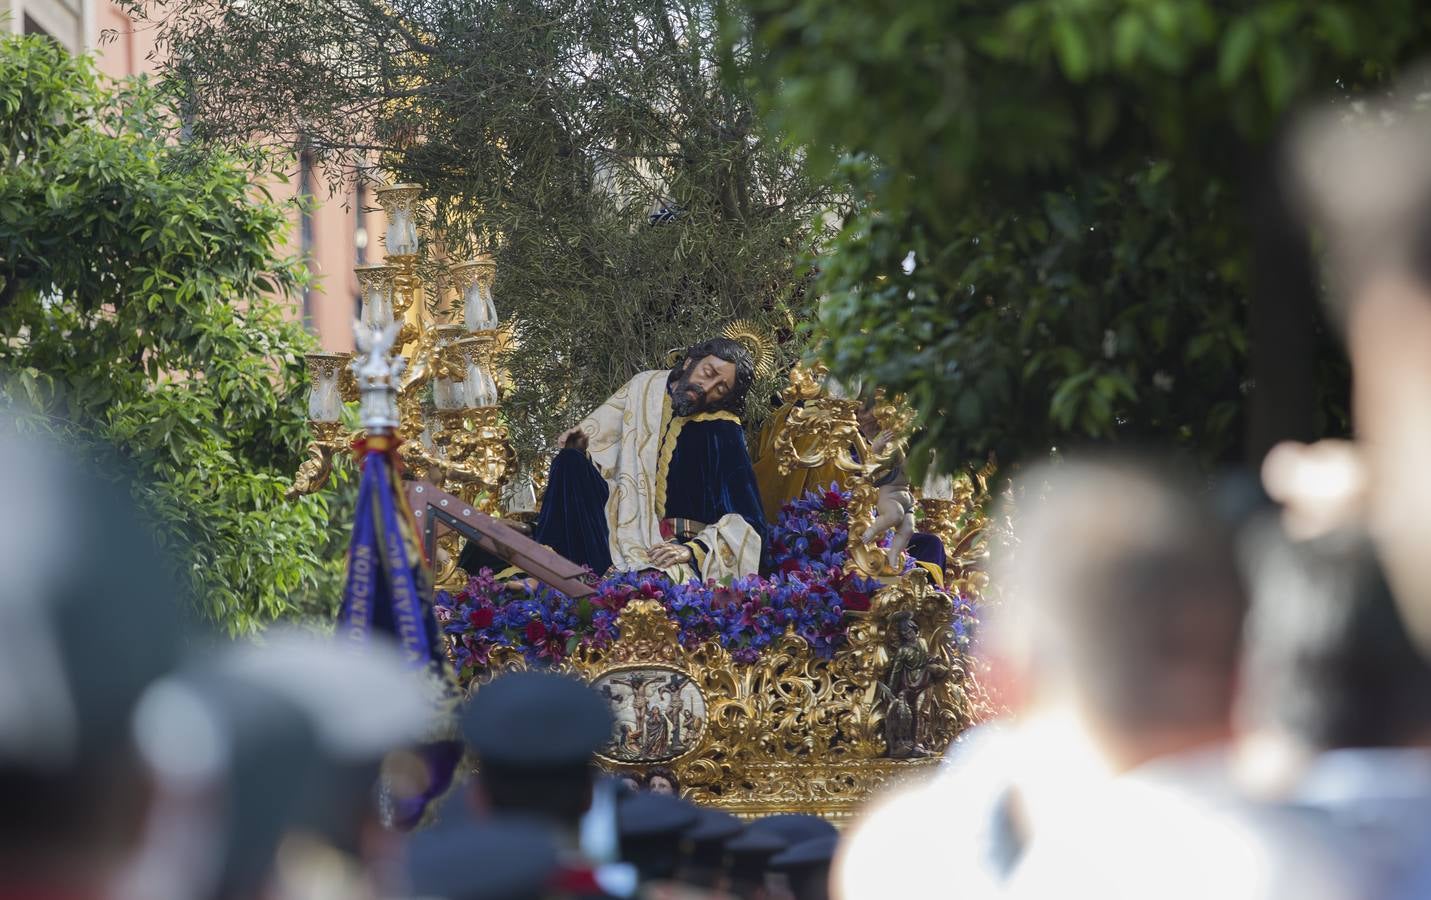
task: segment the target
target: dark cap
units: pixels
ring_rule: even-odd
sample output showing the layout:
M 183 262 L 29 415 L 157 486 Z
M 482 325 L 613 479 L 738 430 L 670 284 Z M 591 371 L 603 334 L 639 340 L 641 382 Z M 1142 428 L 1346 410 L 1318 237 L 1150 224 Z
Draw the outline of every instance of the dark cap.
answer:
M 479 823 L 468 820 L 451 822 L 415 833 L 408 843 L 407 870 L 411 893 L 418 897 L 448 900 L 525 900 L 542 897 L 559 868 L 558 851 L 548 828 L 524 819 L 494 818 Z
M 729 864 L 728 868 L 731 879 L 737 886 L 759 884 L 763 879 L 768 861 L 775 855 L 789 847 L 789 841 L 774 832 L 756 832 L 748 825 L 744 832 L 728 841 L 725 846 Z
M 622 799 L 618 807 L 617 816 L 622 860 L 635 866 L 643 880 L 665 878 L 672 876 L 678 861 L 680 845 L 685 831 L 698 822 L 698 809 L 694 804 L 671 795 L 636 793 Z
M 519 769 L 541 769 L 562 768 L 589 763 L 594 753 L 611 738 L 613 719 L 606 703 L 585 684 L 571 677 L 541 672 L 517 672 L 502 676 L 479 689 L 462 716 L 462 734 L 481 762 Z
M 790 892 L 796 900 L 827 900 L 830 895 L 830 872 L 838 841 L 837 836 L 826 836 L 803 841 L 776 855 L 767 864 L 768 871 L 784 874 Z
M 699 821 L 700 813 L 698 807 L 688 801 L 669 795 L 646 793 L 642 792 L 628 795 L 622 798 L 618 808 L 618 830 L 623 840 L 675 834 L 678 838 Z
M 736 858 L 744 860 L 756 860 L 762 869 L 766 860 L 789 847 L 789 841 L 777 834 L 755 832 L 748 825 L 744 832 L 728 841 L 725 846 L 728 853 Z
M 834 826 L 819 816 L 807 814 L 779 814 L 761 818 L 749 824 L 748 832 L 759 834 L 775 834 L 781 837 L 790 845 L 820 837 L 838 837 L 838 831 Z
M 838 836 L 827 836 L 809 839 L 793 845 L 771 858 L 767 867 L 773 871 L 784 871 L 789 872 L 822 866 L 827 866 L 832 862 L 839 840 Z
M 744 827 L 740 819 L 729 813 L 719 810 L 707 808 L 698 808 L 698 822 L 683 834 L 686 840 L 696 844 L 713 843 L 723 844 L 741 833 Z
M 723 811 L 700 807 L 698 822 L 684 832 L 682 849 L 683 867 L 688 881 L 704 886 L 714 886 L 717 873 L 723 868 L 726 855 L 726 843 L 743 832 L 744 824 L 736 817 Z

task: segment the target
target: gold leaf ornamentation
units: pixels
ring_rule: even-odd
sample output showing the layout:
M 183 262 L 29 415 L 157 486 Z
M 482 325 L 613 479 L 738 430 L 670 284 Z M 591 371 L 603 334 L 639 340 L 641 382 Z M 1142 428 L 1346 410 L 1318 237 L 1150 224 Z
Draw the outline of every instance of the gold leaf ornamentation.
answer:
M 938 761 L 931 758 L 890 759 L 882 731 L 886 705 L 877 686 L 887 676 L 892 658 L 891 622 L 902 610 L 912 615 L 932 660 L 947 668 L 951 676 L 935 684 L 922 699 L 921 742 L 942 750 L 978 713 L 970 669 L 953 639 L 952 597 L 932 589 L 921 571 L 894 579 L 876 594 L 869 611 L 851 615 L 848 643 L 828 659 L 816 654 L 804 640 L 788 632 L 751 663 L 739 663 L 714 640 L 689 648 L 678 644 L 678 627 L 657 600 L 633 600 L 618 617 L 619 638 L 607 647 L 582 646 L 557 667 L 599 687 L 613 703 L 633 703 L 632 696 L 616 697 L 613 684 L 634 691 L 636 679 L 654 685 L 648 692 L 653 703 L 662 680 L 697 690 L 704 713 L 697 738 L 681 746 L 679 755 L 658 761 L 672 770 L 685 797 L 747 817 L 783 812 L 810 812 L 838 821 L 851 817 L 872 794 L 894 781 L 926 772 Z M 616 772 L 640 772 L 649 768 L 635 739 L 617 756 L 603 754 L 602 764 Z M 469 689 L 477 690 L 498 671 L 528 668 L 520 652 L 505 649 L 494 651 L 489 668 Z M 612 737 L 634 739 L 629 729 Z

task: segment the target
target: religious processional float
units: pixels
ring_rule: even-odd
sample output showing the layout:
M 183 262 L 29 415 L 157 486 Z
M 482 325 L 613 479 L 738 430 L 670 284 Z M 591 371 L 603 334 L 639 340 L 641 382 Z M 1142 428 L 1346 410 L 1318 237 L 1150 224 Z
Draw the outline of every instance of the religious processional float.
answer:
M 375 192 L 388 217 L 387 262 L 356 269 L 363 293 L 356 354 L 309 354 L 311 441 L 289 496 L 320 491 L 341 458 L 363 467 L 341 631 L 359 640 L 376 630 L 392 633 L 416 665 L 437 671 L 464 696 L 506 670 L 542 668 L 578 675 L 610 701 L 616 726 L 599 759 L 605 768 L 639 781 L 661 777 L 690 799 L 747 816 L 806 811 L 841 820 L 887 782 L 926 769 L 985 709 L 969 645 L 986 579 L 981 569 L 989 523 L 983 513 L 992 471 L 930 479 L 918 490 L 919 530 L 943 541 L 943 566 L 888 558 L 888 535 L 860 541 L 876 516 L 876 475 L 902 445 L 913 417 L 898 402 L 875 402 L 872 415 L 896 441 L 882 447 L 859 422 L 870 406 L 839 391 L 820 367 L 796 367 L 760 439 L 755 467 L 769 511 L 769 573 L 716 580 L 674 580 L 660 572 L 621 572 L 599 577 L 527 538 L 540 501 L 541 477 L 517 471 L 499 404 L 504 376 L 496 361 L 511 339 L 499 324 L 492 291 L 496 268 L 489 256 L 450 264 L 422 258 L 418 233 L 420 187 L 397 184 Z M 466 573 L 457 564 L 464 539 L 521 568 L 524 577 L 501 580 L 489 569 Z M 735 322 L 725 334 L 743 342 L 761 365 L 774 354 L 755 330 Z M 345 404 L 360 401 L 361 430 L 344 423 Z M 437 741 L 428 750 L 451 754 L 456 743 Z

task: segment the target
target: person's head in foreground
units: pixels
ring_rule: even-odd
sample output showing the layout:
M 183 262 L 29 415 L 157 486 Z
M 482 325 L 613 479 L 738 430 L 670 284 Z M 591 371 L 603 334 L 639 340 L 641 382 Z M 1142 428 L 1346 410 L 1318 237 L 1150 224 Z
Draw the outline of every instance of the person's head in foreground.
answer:
M 680 851 L 684 833 L 699 822 L 699 810 L 694 804 L 671 795 L 640 792 L 623 797 L 618 805 L 617 815 L 621 860 L 635 867 L 642 883 L 672 880 L 680 861 Z
M 1076 721 L 1113 771 L 1127 770 L 1157 758 L 1225 740 L 1230 735 L 1245 602 L 1231 543 L 1200 484 L 1177 467 L 1136 457 L 1107 454 L 1069 457 L 1055 463 L 1031 467 L 1016 477 L 1018 497 L 1012 510 L 1015 540 L 995 549 L 991 577 L 1004 599 L 991 618 L 986 642 L 1008 700 L 1017 712 L 1062 711 Z
M 0 895 L 86 897 L 103 895 L 133 855 L 153 796 L 130 731 L 130 717 L 139 696 L 177 660 L 182 603 L 147 526 L 140 520 L 123 487 L 103 481 L 70 461 L 58 447 L 17 435 L 8 416 L 0 409 L 0 593 L 0 819 Z
M 396 853 L 396 834 L 385 827 L 378 800 L 395 792 L 378 790 L 379 769 L 386 755 L 419 741 L 432 726 L 434 706 L 426 683 L 393 645 L 377 640 L 361 647 L 307 633 L 272 628 L 261 643 L 246 640 L 200 649 L 186 665 L 148 688 L 135 711 L 134 731 L 140 753 L 157 788 L 154 823 L 147 833 L 142 860 L 126 875 L 123 898 L 313 896 L 334 892 L 361 895 L 372 892 Z
M 472 783 L 472 798 L 477 808 L 494 813 L 518 814 L 542 818 L 558 829 L 564 842 L 575 843 L 583 816 L 591 806 L 596 772 L 593 754 L 612 736 L 612 718 L 607 704 L 586 685 L 571 677 L 542 672 L 517 672 L 503 675 L 478 690 L 462 719 L 462 732 L 478 760 L 478 772 Z

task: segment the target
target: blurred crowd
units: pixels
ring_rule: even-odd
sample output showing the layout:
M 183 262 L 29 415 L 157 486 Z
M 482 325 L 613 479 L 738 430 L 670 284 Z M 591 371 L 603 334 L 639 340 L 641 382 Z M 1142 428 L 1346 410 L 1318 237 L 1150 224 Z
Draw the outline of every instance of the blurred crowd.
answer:
M 618 779 L 602 775 L 593 756 L 612 730 L 607 705 L 581 682 L 546 672 L 509 673 L 482 687 L 442 734 L 437 688 L 385 645 L 352 647 L 316 635 L 275 630 L 254 641 L 203 640 L 185 628 L 169 571 L 122 489 L 67 461 L 60 450 L 0 428 L 0 900 L 303 900 L 383 898 L 787 898 L 996 897 L 1431 898 L 1431 551 L 1431 471 L 1421 462 L 1431 445 L 1431 171 L 1424 134 L 1410 129 L 1319 135 L 1313 125 L 1297 164 L 1308 211 L 1329 246 L 1338 315 L 1355 372 L 1355 441 L 1280 445 L 1257 472 L 1205 476 L 1166 456 L 1090 451 L 1018 470 L 990 565 L 996 593 L 977 644 L 1001 717 L 966 731 L 931 778 L 877 799 L 863 816 L 839 828 L 813 815 L 779 815 L 748 821 L 683 800 L 671 771 Z M 472 765 L 412 831 L 390 828 L 400 809 L 430 786 L 431 757 L 409 748 L 461 741 Z

